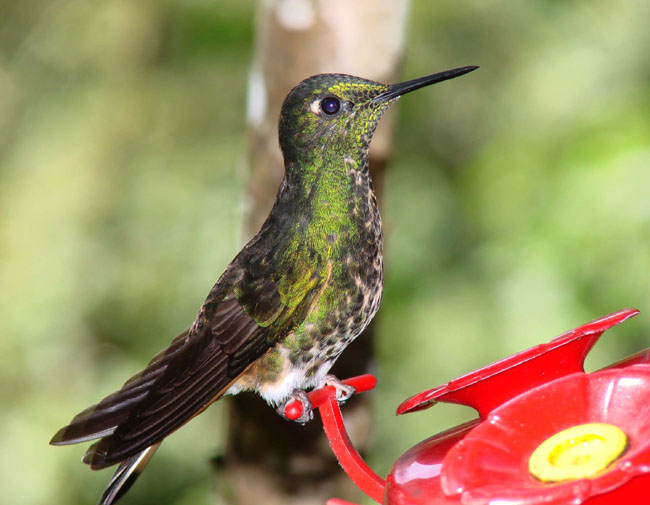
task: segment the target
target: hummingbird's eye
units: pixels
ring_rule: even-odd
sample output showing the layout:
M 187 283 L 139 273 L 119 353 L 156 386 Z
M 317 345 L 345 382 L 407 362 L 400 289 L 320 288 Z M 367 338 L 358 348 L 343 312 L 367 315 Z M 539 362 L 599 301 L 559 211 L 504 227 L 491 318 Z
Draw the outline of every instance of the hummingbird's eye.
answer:
M 321 100 L 320 105 L 322 111 L 329 115 L 336 114 L 339 110 L 341 105 L 339 99 L 333 96 L 329 96 Z

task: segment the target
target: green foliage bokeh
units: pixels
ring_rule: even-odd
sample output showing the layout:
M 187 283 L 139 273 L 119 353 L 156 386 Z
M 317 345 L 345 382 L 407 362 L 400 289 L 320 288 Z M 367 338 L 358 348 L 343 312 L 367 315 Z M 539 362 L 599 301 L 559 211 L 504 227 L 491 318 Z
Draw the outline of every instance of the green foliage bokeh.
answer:
M 254 2 L 197 1 L 83 2 L 60 0 L 0 1 L 0 236 L 0 502 L 30 505 L 95 503 L 110 473 L 94 473 L 78 462 L 83 447 L 50 448 L 48 439 L 72 415 L 115 389 L 190 322 L 208 290 L 240 246 L 246 85 L 254 33 Z M 376 430 L 371 461 L 378 473 L 385 474 L 396 457 L 424 437 L 468 417 L 466 410 L 444 406 L 398 419 L 392 415 L 397 404 L 407 396 L 542 341 L 589 320 L 629 305 L 650 311 L 650 169 L 650 30 L 650 2 L 446 1 L 413 3 L 403 76 L 409 78 L 460 65 L 477 64 L 483 68 L 469 76 L 406 96 L 400 105 L 394 160 L 388 172 L 383 209 L 387 240 L 386 289 L 377 327 L 379 388 L 373 395 Z M 197 504 L 210 502 L 210 458 L 219 452 L 223 409 L 216 405 L 168 440 L 129 499 L 131 503 Z M 650 325 L 644 313 L 604 337 L 589 364 L 593 369 L 648 345 Z

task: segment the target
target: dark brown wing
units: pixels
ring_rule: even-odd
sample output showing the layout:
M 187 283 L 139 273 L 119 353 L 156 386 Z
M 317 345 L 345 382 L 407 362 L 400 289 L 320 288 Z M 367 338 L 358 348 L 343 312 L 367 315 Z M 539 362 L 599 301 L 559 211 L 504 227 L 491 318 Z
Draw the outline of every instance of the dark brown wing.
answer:
M 316 271 L 301 271 L 301 289 L 291 291 L 291 303 L 287 303 L 280 279 L 261 268 L 260 276 L 232 265 L 224 276 L 233 280 L 225 282 L 230 288 L 222 289 L 219 282 L 208 297 L 189 333 L 178 336 L 166 351 L 154 358 L 147 368 L 129 380 L 122 389 L 76 416 L 71 423 L 56 434 L 51 443 L 58 445 L 75 443 L 103 437 L 88 450 L 83 460 L 95 469 L 103 468 L 125 460 L 157 443 L 220 397 L 243 371 L 267 350 L 304 320 L 321 291 L 328 274 Z
M 127 380 L 120 390 L 104 398 L 101 402 L 86 409 L 75 416 L 70 424 L 59 430 L 49 443 L 55 445 L 67 445 L 95 439 L 112 433 L 117 425 L 125 420 L 128 416 L 131 406 L 135 405 L 147 395 L 151 387 L 164 371 L 171 360 L 178 354 L 190 330 L 186 330 L 175 337 L 168 348 L 152 358 L 147 367 Z

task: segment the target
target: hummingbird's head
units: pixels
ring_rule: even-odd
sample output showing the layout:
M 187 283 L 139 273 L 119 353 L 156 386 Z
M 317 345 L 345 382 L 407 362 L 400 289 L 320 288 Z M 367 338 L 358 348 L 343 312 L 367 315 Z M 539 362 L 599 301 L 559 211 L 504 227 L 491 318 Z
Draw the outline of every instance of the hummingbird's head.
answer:
M 429 85 L 459 76 L 479 67 L 471 66 L 446 71 L 397 84 L 389 85 L 345 74 L 320 74 L 307 78 L 299 84 L 288 94 L 282 106 L 279 125 L 280 145 L 286 160 L 297 160 L 306 155 L 313 155 L 326 157 L 335 153 L 366 154 L 373 134 L 380 119 L 387 108 L 404 94 Z

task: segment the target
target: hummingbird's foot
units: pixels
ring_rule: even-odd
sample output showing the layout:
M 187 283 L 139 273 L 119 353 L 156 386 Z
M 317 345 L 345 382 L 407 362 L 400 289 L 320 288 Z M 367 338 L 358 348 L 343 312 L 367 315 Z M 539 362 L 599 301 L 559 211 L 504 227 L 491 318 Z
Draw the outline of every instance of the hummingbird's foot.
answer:
M 345 384 L 339 379 L 335 375 L 327 374 L 323 379 L 317 387 L 318 388 L 326 386 L 333 386 L 336 390 L 336 397 L 337 401 L 341 403 L 347 401 L 351 397 L 352 397 L 356 390 L 355 387 Z
M 304 424 L 313 419 L 313 411 L 312 406 L 307 394 L 304 390 L 295 389 L 287 400 L 276 409 L 277 413 L 285 419 L 299 423 Z

